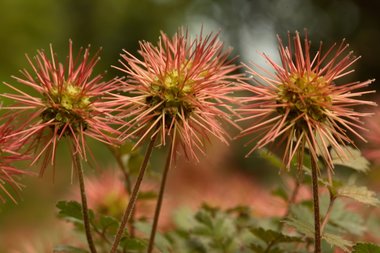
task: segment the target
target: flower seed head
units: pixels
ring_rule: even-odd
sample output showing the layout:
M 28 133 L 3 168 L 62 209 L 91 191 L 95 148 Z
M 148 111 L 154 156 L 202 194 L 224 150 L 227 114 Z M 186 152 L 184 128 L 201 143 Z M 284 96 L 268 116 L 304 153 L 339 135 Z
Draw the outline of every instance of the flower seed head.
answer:
M 255 150 L 275 141 L 285 144 L 284 159 L 284 164 L 288 169 L 295 154 L 302 160 L 303 155 L 299 153 L 307 148 L 315 160 L 320 155 L 329 168 L 334 168 L 330 152 L 332 147 L 343 160 L 348 158 L 341 146 L 354 143 L 349 133 L 363 139 L 358 130 L 363 128 L 361 118 L 366 117 L 369 113 L 356 112 L 350 107 L 360 105 L 375 105 L 374 102 L 359 99 L 363 95 L 374 91 L 361 90 L 369 85 L 374 80 L 338 84 L 340 78 L 354 72 L 348 68 L 359 58 L 353 56 L 351 52 L 346 52 L 348 45 L 343 41 L 339 46 L 334 45 L 323 54 L 321 45 L 315 56 L 310 54 L 310 43 L 306 32 L 303 44 L 298 32 L 293 38 L 289 35 L 289 45 L 285 46 L 278 36 L 281 64 L 276 63 L 263 53 L 263 55 L 273 69 L 274 73 L 261 74 L 251 67 L 247 66 L 252 84 L 243 84 L 252 95 L 245 99 L 246 104 L 240 109 L 243 115 L 240 121 L 253 120 L 253 124 L 242 131 L 241 136 L 254 134 L 252 142 L 257 142 L 248 155 Z M 298 161 L 298 164 L 302 165 L 302 161 Z
M 329 84 L 325 81 L 323 76 L 319 77 L 315 73 L 311 72 L 312 73 L 303 73 L 301 76 L 299 73 L 295 73 L 289 77 L 289 79 L 284 83 L 279 85 L 277 102 L 280 106 L 276 109 L 280 113 L 284 113 L 288 110 L 288 115 L 287 119 L 288 123 L 296 120 L 295 126 L 298 131 L 304 131 L 307 127 L 307 122 L 304 121 L 306 117 L 322 123 L 326 120 L 328 109 L 331 105 L 332 100 L 329 93 Z M 298 117 L 301 115 L 305 115 L 305 117 Z
M 16 119 L 23 123 L 23 129 L 18 133 L 22 141 L 30 140 L 30 145 L 35 146 L 38 151 L 33 163 L 42 158 L 41 174 L 49 162 L 54 165 L 57 144 L 61 138 L 66 137 L 72 142 L 73 153 L 79 153 L 82 158 L 87 159 L 86 151 L 87 147 L 86 136 L 111 145 L 120 144 L 115 135 L 120 133 L 111 126 L 119 122 L 113 115 L 114 109 L 121 106 L 110 93 L 120 88 L 120 81 L 116 78 L 108 82 L 102 81 L 103 77 L 99 75 L 93 75 L 93 70 L 99 59 L 98 53 L 90 58 L 90 49 L 80 50 L 77 56 L 73 56 L 72 44 L 70 40 L 68 62 L 64 64 L 58 61 L 51 45 L 49 57 L 44 51 L 39 51 L 34 60 L 27 58 L 34 72 L 33 76 L 27 69 L 22 70 L 23 77 L 13 77 L 16 81 L 37 91 L 39 95 L 33 96 L 7 83 L 4 83 L 16 92 L 16 94 L 3 94 L 4 97 L 14 100 L 15 104 L 7 108 L 17 111 Z
M 163 32 L 157 47 L 148 42 L 141 42 L 139 53 L 142 59 L 138 59 L 126 51 L 122 54 L 121 67 L 114 67 L 127 74 L 127 80 L 124 87 L 124 91 L 133 97 L 120 96 L 126 107 L 120 116 L 126 119 L 124 134 L 124 138 L 137 137 L 138 139 L 136 146 L 148 137 L 159 136 L 160 145 L 165 145 L 166 139 L 178 134 L 180 145 L 188 156 L 197 159 L 197 152 L 203 152 L 204 146 L 209 134 L 227 143 L 228 134 L 222 125 L 223 120 L 233 124 L 230 118 L 232 114 L 231 104 L 237 102 L 230 96 L 235 89 L 235 82 L 239 75 L 234 73 L 237 68 L 228 58 L 231 50 L 224 50 L 223 45 L 219 40 L 217 35 L 210 34 L 204 37 L 202 33 L 192 40 L 185 29 L 180 29 L 171 39 Z

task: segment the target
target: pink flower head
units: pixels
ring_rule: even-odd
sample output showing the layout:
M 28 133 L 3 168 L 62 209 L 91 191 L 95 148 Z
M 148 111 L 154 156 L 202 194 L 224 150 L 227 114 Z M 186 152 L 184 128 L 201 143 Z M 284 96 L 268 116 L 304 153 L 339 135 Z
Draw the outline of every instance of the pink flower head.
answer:
M 122 216 L 124 207 L 128 204 L 129 196 L 126 190 L 125 184 L 120 179 L 120 174 L 108 170 L 96 177 L 87 178 L 86 180 L 88 200 L 90 208 L 97 212 L 107 215 L 120 218 Z M 79 195 L 76 189 L 74 194 Z
M 204 145 L 209 135 L 214 136 L 223 142 L 227 142 L 228 135 L 221 123 L 221 119 L 234 124 L 230 119 L 232 111 L 230 103 L 234 102 L 233 98 L 229 97 L 234 90 L 234 80 L 240 75 L 233 73 L 238 67 L 232 64 L 228 58 L 232 50 L 223 50 L 223 43 L 219 41 L 218 35 L 210 34 L 204 37 L 202 33 L 194 39 L 190 38 L 186 29 L 181 29 L 170 39 L 163 31 L 157 47 L 148 42 L 140 42 L 140 49 L 139 53 L 142 59 L 138 59 L 126 51 L 122 54 L 121 67 L 114 67 L 129 76 L 124 89 L 131 97 L 120 96 L 127 108 L 123 115 L 128 123 L 125 124 L 124 138 L 138 136 L 137 147 L 145 138 L 159 135 L 160 145 L 165 145 L 167 138 L 175 134 L 180 138 L 179 142 L 188 157 L 197 158 L 197 151 L 203 152 Z
M 13 190 L 17 190 L 21 189 L 21 185 L 16 181 L 15 177 L 22 176 L 20 175 L 28 174 L 27 172 L 16 168 L 13 164 L 15 162 L 25 160 L 29 158 L 27 156 L 19 152 L 21 147 L 22 147 L 22 143 L 13 135 L 14 131 L 10 125 L 12 118 L 10 118 L 4 123 L 0 125 L 0 192 L 4 192 L 10 199 L 16 202 L 15 198 L 12 195 L 5 186 L 5 184 L 10 185 Z M 5 198 L 0 194 L 0 200 L 4 202 Z
M 39 51 L 33 62 L 27 55 L 27 58 L 34 73 L 30 74 L 26 69 L 21 70 L 23 77 L 12 77 L 18 82 L 35 90 L 39 94 L 32 95 L 7 83 L 4 83 L 16 92 L 16 94 L 6 94 L 2 96 L 15 100 L 16 104 L 7 108 L 17 111 L 17 120 L 24 122 L 24 129 L 16 134 L 21 137 L 21 141 L 31 139 L 33 144 L 36 144 L 38 151 L 33 163 L 43 157 L 41 175 L 49 162 L 54 165 L 57 143 L 64 137 L 69 137 L 73 145 L 73 152 L 78 153 L 86 160 L 86 136 L 114 146 L 118 141 L 111 135 L 118 132 L 109 125 L 117 122 L 112 115 L 113 109 L 117 104 L 108 98 L 112 98 L 109 93 L 119 88 L 117 78 L 108 82 L 102 81 L 102 75 L 93 75 L 93 69 L 99 59 L 98 52 L 91 58 L 89 48 L 85 48 L 82 59 L 80 50 L 77 57 L 73 56 L 71 39 L 69 46 L 69 55 L 66 64 L 59 63 L 51 45 L 50 49 L 50 57 L 43 51 Z
M 257 143 L 248 154 L 276 140 L 280 143 L 285 143 L 284 164 L 288 169 L 297 151 L 303 153 L 304 147 L 308 148 L 311 155 L 316 159 L 319 154 L 325 161 L 330 169 L 334 168 L 329 150 L 330 145 L 343 158 L 347 158 L 341 145 L 354 144 L 348 133 L 365 140 L 357 131 L 363 128 L 361 118 L 370 114 L 355 111 L 350 107 L 361 105 L 375 105 L 374 102 L 362 100 L 358 97 L 374 91 L 360 91 L 375 80 L 337 84 L 339 79 L 353 72 L 350 68 L 360 57 L 353 56 L 351 52 L 347 52 L 348 45 L 343 40 L 338 46 L 335 44 L 322 54 L 322 43 L 314 56 L 310 54 L 310 44 L 306 31 L 303 45 L 298 31 L 293 39 L 288 35 L 288 46 L 284 46 L 282 40 L 278 36 L 281 65 L 277 64 L 266 55 L 262 54 L 273 69 L 274 73 L 269 72 L 260 67 L 261 73 L 248 66 L 248 72 L 252 77 L 253 84 L 246 87 L 253 95 L 246 99 L 247 105 L 240 110 L 244 115 L 242 120 L 254 120 L 253 124 L 241 132 L 243 136 L 254 134 L 252 141 Z

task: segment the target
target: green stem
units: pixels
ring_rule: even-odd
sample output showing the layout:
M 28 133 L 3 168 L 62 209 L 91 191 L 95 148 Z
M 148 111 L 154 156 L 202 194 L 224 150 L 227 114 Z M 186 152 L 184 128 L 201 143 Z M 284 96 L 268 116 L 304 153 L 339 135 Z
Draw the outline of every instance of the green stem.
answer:
M 313 201 L 314 211 L 314 220 L 315 240 L 315 248 L 314 252 L 317 253 L 321 253 L 321 235 L 320 214 L 319 200 L 318 181 L 318 167 L 317 162 L 313 156 L 311 156 L 311 160 L 312 178 Z
M 73 163 L 75 168 L 77 172 L 80 189 L 82 208 L 82 212 L 84 224 L 85 232 L 89 248 L 91 253 L 97 253 L 91 233 L 91 229 L 89 217 L 88 213 L 89 213 L 85 188 L 83 170 L 78 152 L 73 152 Z
M 167 156 L 166 162 L 163 174 L 161 183 L 158 197 L 155 211 L 153 223 L 150 236 L 148 248 L 147 253 L 152 253 L 154 246 L 155 237 L 157 229 L 158 222 L 162 204 L 167 178 L 168 172 L 171 166 L 172 162 L 172 157 L 174 153 L 175 143 L 175 138 L 176 132 L 174 127 L 173 136 L 174 134 L 170 147 L 169 152 Z
M 119 244 L 125 229 L 126 225 L 128 222 L 130 218 L 134 208 L 138 195 L 140 188 L 148 163 L 150 157 L 152 152 L 157 135 L 154 135 L 152 138 L 146 151 L 144 159 L 141 165 L 138 177 L 134 186 L 126 209 L 122 218 L 122 220 L 115 237 L 110 253 L 116 253 Z

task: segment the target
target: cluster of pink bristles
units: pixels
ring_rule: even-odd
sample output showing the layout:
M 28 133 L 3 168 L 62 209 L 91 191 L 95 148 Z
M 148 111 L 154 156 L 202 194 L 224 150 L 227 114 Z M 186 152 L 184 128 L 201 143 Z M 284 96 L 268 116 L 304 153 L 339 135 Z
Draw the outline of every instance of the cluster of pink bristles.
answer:
M 279 38 L 279 50 L 282 63 L 276 63 L 264 54 L 272 70 L 267 70 L 253 64 L 248 65 L 235 63 L 236 58 L 231 58 L 231 49 L 225 49 L 217 34 L 201 34 L 191 39 L 186 29 L 181 29 L 171 38 L 163 33 L 156 46 L 146 41 L 140 42 L 139 58 L 126 51 L 121 54 L 120 64 L 114 67 L 127 77 L 105 81 L 103 76 L 92 73 L 99 59 L 97 53 L 91 57 L 89 48 L 82 50 L 75 57 L 70 40 L 68 59 L 60 63 L 51 46 L 49 54 L 40 50 L 34 58 L 27 57 L 31 70 L 21 69 L 21 76 L 12 78 L 20 85 L 4 83 L 14 92 L 0 95 L 15 102 L 1 108 L 8 111 L 2 117 L 3 122 L 0 128 L 0 188 L 12 197 L 3 182 L 19 188 L 13 176 L 27 173 L 11 165 L 20 160 L 31 160 L 32 164 L 41 163 L 40 175 L 50 165 L 55 165 L 57 145 L 65 138 L 69 144 L 73 154 L 79 154 L 85 161 L 91 153 L 85 139 L 91 138 L 115 147 L 127 139 L 136 139 L 136 146 L 156 136 L 160 146 L 175 139 L 174 148 L 183 151 L 188 158 L 197 160 L 209 139 L 215 137 L 226 144 L 231 138 L 224 124 L 229 124 L 242 131 L 239 136 L 250 135 L 255 144 L 249 153 L 274 141 L 285 144 L 284 165 L 288 168 L 292 159 L 299 150 L 307 149 L 314 158 L 319 155 L 332 167 L 329 146 L 335 149 L 344 157 L 341 145 L 352 144 L 349 133 L 360 137 L 361 119 L 369 114 L 354 111 L 351 106 L 375 104 L 358 98 L 371 91 L 358 91 L 373 81 L 338 84 L 338 79 L 352 72 L 349 68 L 358 58 L 353 57 L 351 52 L 347 52 L 347 44 L 334 45 L 323 54 L 321 46 L 313 56 L 310 52 L 310 44 L 306 35 L 304 43 L 297 32 L 293 38 L 290 34 L 288 45 L 284 45 Z M 236 124 L 241 121 L 248 121 L 249 125 L 245 127 Z M 305 84 L 316 87 L 304 89 Z M 244 66 L 249 75 L 244 76 Z M 30 88 L 36 91 L 29 94 Z

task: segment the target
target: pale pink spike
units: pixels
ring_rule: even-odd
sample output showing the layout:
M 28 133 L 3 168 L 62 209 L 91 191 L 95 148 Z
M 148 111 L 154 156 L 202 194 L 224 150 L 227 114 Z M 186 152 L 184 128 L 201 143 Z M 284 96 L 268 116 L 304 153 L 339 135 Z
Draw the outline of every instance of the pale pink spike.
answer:
M 73 144 L 73 152 L 86 160 L 88 149 L 86 142 L 86 138 L 93 138 L 110 145 L 118 146 L 119 142 L 117 138 L 120 133 L 112 127 L 122 122 L 113 116 L 113 112 L 122 107 L 124 102 L 110 93 L 121 88 L 121 78 L 116 78 L 109 81 L 103 81 L 103 76 L 93 74 L 93 70 L 99 59 L 98 55 L 99 51 L 92 57 L 90 57 L 89 48 L 80 51 L 76 57 L 73 54 L 73 44 L 70 39 L 68 57 L 65 63 L 59 62 L 54 52 L 52 45 L 49 46 L 50 57 L 41 49 L 33 59 L 26 57 L 33 71 L 33 75 L 26 70 L 21 71 L 22 77 L 12 77 L 19 83 L 34 89 L 38 92 L 39 96 L 33 96 L 9 84 L 5 84 L 17 93 L 2 95 L 13 100 L 17 103 L 8 107 L 18 111 L 15 119 L 21 122 L 28 120 L 15 134 L 31 150 L 36 150 L 36 156 L 33 162 L 41 161 L 41 175 L 49 164 L 55 165 L 56 150 L 59 142 L 62 138 L 69 138 Z
M 138 145 L 149 136 L 157 134 L 160 138 L 160 145 L 166 145 L 167 137 L 179 134 L 179 145 L 189 157 L 198 160 L 197 153 L 202 153 L 209 134 L 226 143 L 229 138 L 228 133 L 221 127 L 220 120 L 235 125 L 230 118 L 237 115 L 230 106 L 230 102 L 237 104 L 237 100 L 229 97 L 236 89 L 235 82 L 242 76 L 234 73 L 239 67 L 234 65 L 229 58 L 230 50 L 224 51 L 223 45 L 218 38 L 218 34 L 201 34 L 194 39 L 190 38 L 187 29 L 180 29 L 172 38 L 162 32 L 157 47 L 148 42 L 139 42 L 140 48 L 139 53 L 142 58 L 141 60 L 126 51 L 122 54 L 121 67 L 113 67 L 127 74 L 127 79 L 124 83 L 124 90 L 134 95 L 134 100 L 124 97 L 125 111 L 118 116 L 127 119 L 125 135 L 129 137 L 136 136 Z M 179 105 L 171 105 L 170 96 L 178 96 Z M 172 86 L 176 88 L 179 93 L 171 93 Z M 151 127 L 158 127 L 153 131 Z
M 326 53 L 322 54 L 322 43 L 320 43 L 319 50 L 314 56 L 310 57 L 310 43 L 306 32 L 303 46 L 302 46 L 300 34 L 296 33 L 294 39 L 290 41 L 290 34 L 288 34 L 288 45 L 283 45 L 281 38 L 278 36 L 281 64 L 276 63 L 267 56 L 262 54 L 274 71 L 263 71 L 262 66 L 247 67 L 250 76 L 242 81 L 244 87 L 252 96 L 242 98 L 245 104 L 238 110 L 242 116 L 238 121 L 249 121 L 253 124 L 242 131 L 240 136 L 253 135 L 252 139 L 249 143 L 257 142 L 247 155 L 249 155 L 257 149 L 276 141 L 280 143 L 286 140 L 283 158 L 285 166 L 289 167 L 292 159 L 304 147 L 302 143 L 306 143 L 311 155 L 316 159 L 319 150 L 329 169 L 334 167 L 329 150 L 329 145 L 335 150 L 341 158 L 348 158 L 341 146 L 353 144 L 349 133 L 365 141 L 358 131 L 366 128 L 362 126 L 362 119 L 370 114 L 355 111 L 349 107 L 364 105 L 375 105 L 374 102 L 363 100 L 360 96 L 374 92 L 357 90 L 368 86 L 373 80 L 362 82 L 355 82 L 339 84 L 339 80 L 353 72 L 350 68 L 360 57 L 351 57 L 352 52 L 346 52 L 348 45 L 344 40 L 338 46 L 334 45 L 328 49 Z M 245 84 L 246 80 L 251 80 L 253 85 Z M 316 136 L 323 139 L 317 143 Z M 255 69 L 259 69 L 263 74 L 259 74 Z

